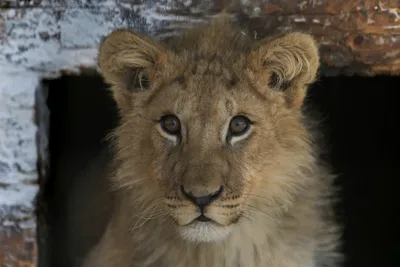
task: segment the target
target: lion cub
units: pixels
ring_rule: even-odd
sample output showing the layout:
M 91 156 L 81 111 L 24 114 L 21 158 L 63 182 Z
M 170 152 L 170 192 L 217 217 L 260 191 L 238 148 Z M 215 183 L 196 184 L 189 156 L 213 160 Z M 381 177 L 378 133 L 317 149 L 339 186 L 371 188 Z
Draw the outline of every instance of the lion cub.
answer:
M 114 132 L 115 142 L 115 172 L 109 175 L 115 197 L 113 212 L 106 230 L 98 244 L 92 249 L 84 263 L 85 267 L 307 267 L 337 266 L 341 255 L 337 250 L 339 232 L 332 215 L 332 177 L 318 160 L 318 150 L 315 146 L 302 107 L 308 85 L 314 81 L 319 65 L 318 48 L 311 36 L 301 33 L 287 33 L 257 41 L 233 26 L 226 16 L 220 16 L 205 27 L 189 30 L 181 36 L 162 44 L 128 30 L 116 30 L 102 41 L 99 54 L 99 64 L 103 76 L 110 85 L 113 96 L 119 107 L 121 120 Z

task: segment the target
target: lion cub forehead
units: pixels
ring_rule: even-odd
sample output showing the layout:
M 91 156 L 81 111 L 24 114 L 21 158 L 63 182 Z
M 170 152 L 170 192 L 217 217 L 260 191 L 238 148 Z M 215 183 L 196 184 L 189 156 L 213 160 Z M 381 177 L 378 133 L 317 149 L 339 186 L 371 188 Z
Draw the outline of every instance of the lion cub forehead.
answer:
M 216 83 L 203 81 L 196 82 L 196 79 L 191 79 L 189 76 L 188 79 L 184 81 L 185 85 L 181 84 L 175 84 L 166 87 L 158 91 L 158 93 L 148 107 L 155 112 L 164 113 L 173 112 L 189 119 L 196 117 L 209 120 L 219 117 L 226 118 L 230 116 L 236 112 L 237 104 L 240 101 L 233 91 L 228 89 L 224 86 L 219 86 Z
M 168 71 L 163 73 L 164 77 L 168 79 L 175 76 L 174 81 L 189 89 L 194 88 L 202 90 L 197 87 L 216 87 L 229 90 L 239 83 L 244 81 L 245 64 L 241 57 L 232 55 L 228 56 L 214 55 L 210 55 L 200 58 L 196 58 L 196 55 L 189 55 L 190 51 L 186 52 L 188 53 L 178 54 L 171 56 L 167 67 Z

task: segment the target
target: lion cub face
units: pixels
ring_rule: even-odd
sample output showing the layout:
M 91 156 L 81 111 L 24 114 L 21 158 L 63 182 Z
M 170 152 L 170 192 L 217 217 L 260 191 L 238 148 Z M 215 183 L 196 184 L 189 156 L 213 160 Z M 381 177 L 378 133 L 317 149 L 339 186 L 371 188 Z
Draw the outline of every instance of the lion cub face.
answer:
M 302 126 L 300 109 L 307 85 L 314 80 L 318 65 L 318 54 L 314 41 L 307 35 L 294 33 L 263 40 L 258 44 L 237 32 L 225 21 L 219 21 L 204 29 L 197 35 L 189 35 L 169 48 L 130 31 L 124 30 L 115 31 L 104 40 L 100 48 L 99 62 L 104 77 L 112 86 L 113 95 L 121 110 L 121 124 L 116 131 L 118 156 L 122 163 L 115 182 L 120 186 L 132 191 L 132 200 L 145 207 L 152 207 L 159 212 L 152 217 L 165 217 L 172 221 L 182 238 L 196 242 L 207 242 L 225 239 L 240 221 L 255 221 L 259 213 L 271 214 L 282 205 L 289 205 L 291 197 L 302 183 L 295 175 L 310 162 L 307 133 Z

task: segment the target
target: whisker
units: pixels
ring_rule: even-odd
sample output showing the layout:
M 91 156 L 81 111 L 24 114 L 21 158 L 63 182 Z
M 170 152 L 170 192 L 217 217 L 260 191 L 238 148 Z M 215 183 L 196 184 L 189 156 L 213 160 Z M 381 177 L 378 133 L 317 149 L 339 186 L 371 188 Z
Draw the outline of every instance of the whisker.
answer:
M 141 215 L 135 215 L 134 213 L 134 216 L 138 217 L 140 219 L 154 219 L 159 218 L 169 212 L 172 209 L 163 209 L 161 212 L 152 214 L 144 213 L 144 214 L 140 216 Z
M 270 201 L 272 200 L 264 196 L 253 194 L 243 194 L 243 196 L 251 196 L 260 198 Z
M 147 221 L 159 218 L 164 215 L 170 211 L 170 208 L 168 208 L 161 202 L 157 202 L 159 201 L 163 199 L 164 199 L 164 197 L 160 197 L 153 200 L 141 210 L 142 211 L 138 214 L 133 213 L 132 215 L 137 218 L 137 220 L 133 227 L 130 229 L 136 229 L 142 227 Z
M 166 213 L 168 212 L 166 210 L 162 215 L 155 217 L 141 217 L 136 221 L 135 225 L 131 228 L 132 230 L 135 229 L 142 227 L 144 224 L 150 220 L 152 220 L 160 217 Z
M 153 209 L 157 207 L 158 206 L 160 206 L 164 203 L 160 202 L 162 203 L 158 203 L 156 202 L 164 199 L 166 198 L 164 197 L 157 197 L 159 198 L 153 199 L 150 203 L 149 202 L 146 206 L 142 205 L 141 214 L 146 213 L 149 209 Z
M 244 213 L 240 216 L 243 216 L 241 217 L 249 220 L 252 221 L 253 218 L 248 215 L 249 214 Z
M 142 180 L 135 180 L 120 184 L 117 186 L 116 187 L 121 189 L 125 188 L 129 188 L 133 186 L 144 182 L 145 181 L 147 180 L 144 179 Z
M 247 211 L 256 212 L 260 214 L 264 215 L 272 219 L 282 226 L 283 226 L 282 222 L 273 216 L 259 208 L 248 204 L 243 204 L 246 206 L 250 208 L 252 208 Z M 252 209 L 254 210 L 251 210 Z

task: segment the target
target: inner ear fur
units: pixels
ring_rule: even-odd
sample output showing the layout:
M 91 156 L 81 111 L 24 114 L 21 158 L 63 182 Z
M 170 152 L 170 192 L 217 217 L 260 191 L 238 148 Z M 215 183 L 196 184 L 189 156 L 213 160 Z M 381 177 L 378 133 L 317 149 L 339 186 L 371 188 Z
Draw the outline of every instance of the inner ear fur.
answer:
M 319 66 L 319 60 L 318 47 L 316 42 L 310 35 L 297 32 L 289 33 L 274 37 L 268 37 L 262 40 L 252 51 L 248 57 L 248 67 L 256 84 L 260 85 L 261 91 L 270 90 L 280 91 L 285 97 L 289 105 L 297 107 L 301 106 L 305 97 L 308 85 L 315 80 Z
M 112 86 L 113 95 L 118 104 L 121 109 L 127 109 L 130 105 L 130 100 L 132 93 L 146 89 L 161 59 L 165 52 L 162 46 L 154 41 L 147 37 L 126 29 L 119 29 L 114 31 L 102 40 L 99 50 L 98 61 L 101 73 L 107 83 Z

